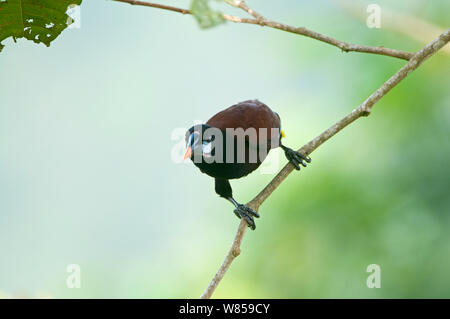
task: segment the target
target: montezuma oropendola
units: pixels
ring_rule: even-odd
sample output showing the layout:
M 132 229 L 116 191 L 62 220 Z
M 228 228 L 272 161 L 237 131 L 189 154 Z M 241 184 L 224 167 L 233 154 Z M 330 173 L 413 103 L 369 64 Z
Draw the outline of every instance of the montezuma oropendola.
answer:
M 258 213 L 247 206 L 239 203 L 233 197 L 229 179 L 237 179 L 247 175 L 257 169 L 265 159 L 270 149 L 280 146 L 284 151 L 286 157 L 298 171 L 301 165 L 306 167 L 305 161 L 309 163 L 310 158 L 283 145 L 280 139 L 285 135 L 280 127 L 280 116 L 259 100 L 248 100 L 229 107 L 213 116 L 204 124 L 192 126 L 186 134 L 187 149 L 184 158 L 190 158 L 203 173 L 215 178 L 215 190 L 218 195 L 230 201 L 235 206 L 234 213 L 240 218 L 244 218 L 250 228 L 255 229 L 255 223 L 252 217 L 259 217 Z

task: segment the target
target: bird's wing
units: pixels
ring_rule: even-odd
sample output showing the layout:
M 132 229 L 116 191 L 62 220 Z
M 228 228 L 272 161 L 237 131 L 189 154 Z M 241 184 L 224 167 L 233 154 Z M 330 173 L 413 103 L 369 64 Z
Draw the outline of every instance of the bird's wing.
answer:
M 263 103 L 256 100 L 251 100 L 247 101 L 241 102 L 226 109 L 218 113 L 205 123 L 213 127 L 218 128 L 224 131 L 228 128 L 242 128 L 244 131 L 250 128 L 255 128 L 258 135 L 258 141 L 259 139 L 259 129 L 263 128 L 267 129 L 267 141 L 269 144 L 271 140 L 278 141 L 280 137 L 280 120 L 279 116 Z M 271 131 L 272 128 L 275 128 L 276 135 L 274 137 Z

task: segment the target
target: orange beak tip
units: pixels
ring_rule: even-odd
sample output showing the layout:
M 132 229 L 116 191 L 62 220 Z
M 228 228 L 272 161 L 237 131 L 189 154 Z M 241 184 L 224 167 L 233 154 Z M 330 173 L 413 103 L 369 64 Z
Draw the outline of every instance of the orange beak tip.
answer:
M 191 147 L 188 147 L 186 150 L 186 152 L 184 156 L 184 160 L 186 160 L 186 159 L 191 157 L 192 155 L 192 151 Z

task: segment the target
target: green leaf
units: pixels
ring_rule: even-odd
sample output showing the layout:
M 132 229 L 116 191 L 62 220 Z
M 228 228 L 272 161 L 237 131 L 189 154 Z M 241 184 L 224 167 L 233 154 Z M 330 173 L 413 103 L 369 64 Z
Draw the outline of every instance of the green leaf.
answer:
M 47 46 L 73 21 L 66 13 L 70 4 L 80 5 L 82 0 L 0 0 L 0 52 L 3 47 L 1 41 L 12 36 L 14 40 L 23 37 L 36 43 L 43 43 Z
M 193 0 L 191 6 L 191 12 L 196 19 L 199 24 L 200 28 L 210 28 L 218 25 L 225 22 L 225 20 L 222 16 L 222 12 L 212 10 L 209 5 L 207 0 Z

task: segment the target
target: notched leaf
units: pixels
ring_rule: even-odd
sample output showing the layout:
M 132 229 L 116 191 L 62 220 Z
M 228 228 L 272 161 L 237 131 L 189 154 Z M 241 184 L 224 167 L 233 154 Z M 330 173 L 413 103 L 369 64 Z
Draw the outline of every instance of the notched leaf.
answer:
M 0 0 L 0 52 L 3 47 L 1 41 L 12 36 L 14 41 L 18 38 L 25 38 L 36 43 L 43 43 L 47 46 L 68 26 L 67 21 L 69 17 L 66 13 L 70 5 L 80 5 L 83 0 L 8 0 L 6 1 Z

